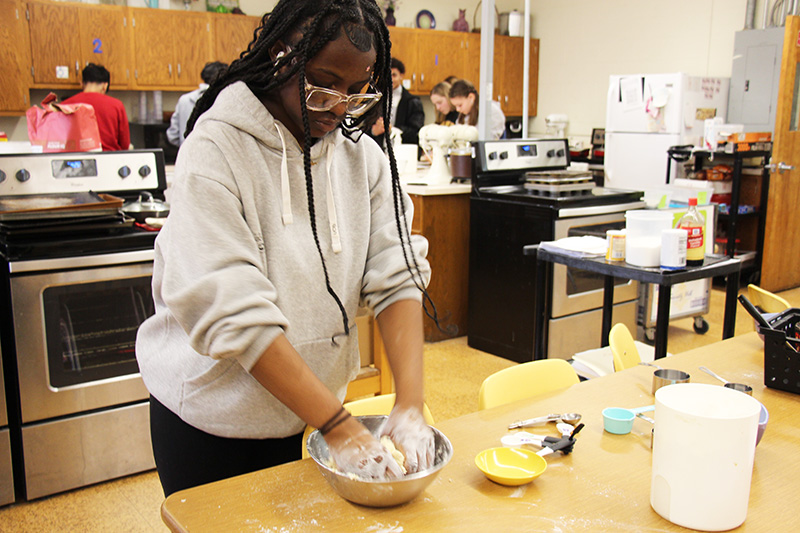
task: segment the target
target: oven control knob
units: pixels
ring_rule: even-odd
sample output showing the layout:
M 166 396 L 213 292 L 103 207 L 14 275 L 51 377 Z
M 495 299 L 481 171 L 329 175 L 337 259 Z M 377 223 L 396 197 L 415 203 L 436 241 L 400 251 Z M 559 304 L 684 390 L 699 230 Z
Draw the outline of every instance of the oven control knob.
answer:
M 508 158 L 508 156 L 509 156 L 507 151 L 501 152 L 499 156 L 501 160 L 504 160 Z
M 122 178 L 127 178 L 131 173 L 131 169 L 126 165 L 121 167 L 118 171 L 118 175 Z
M 138 172 L 139 174 L 142 178 L 146 178 L 151 172 L 151 168 L 147 165 L 143 165 L 143 166 L 139 168 Z
M 561 149 L 559 149 L 556 154 L 559 157 L 563 157 L 565 154 L 565 150 Z
M 6 175 L 4 171 L 0 170 L 0 183 L 4 182 L 6 178 Z
M 488 157 L 490 160 L 494 160 L 497 159 L 497 152 L 491 152 L 488 156 Z
M 556 151 L 552 149 L 548 151 L 546 155 L 548 156 L 546 157 L 552 158 L 556 156 Z
M 20 182 L 25 182 L 29 180 L 31 176 L 29 171 L 25 169 L 20 169 L 15 175 L 16 179 Z

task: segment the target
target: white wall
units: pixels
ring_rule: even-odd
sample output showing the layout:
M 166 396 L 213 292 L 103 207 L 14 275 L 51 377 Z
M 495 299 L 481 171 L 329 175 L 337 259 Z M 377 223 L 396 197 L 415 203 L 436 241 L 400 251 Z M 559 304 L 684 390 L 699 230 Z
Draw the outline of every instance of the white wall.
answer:
M 734 33 L 744 28 L 746 0 L 531 0 L 532 35 L 540 40 L 538 115 L 529 122 L 532 135 L 545 132 L 544 117 L 552 113 L 566 113 L 570 119 L 568 133 L 571 137 L 588 139 L 592 129 L 605 125 L 605 100 L 609 75 L 616 74 L 682 71 L 692 75 L 730 76 Z M 478 0 L 399 0 L 395 15 L 399 26 L 413 26 L 418 12 L 426 8 L 433 13 L 438 29 L 450 29 L 461 8 L 467 8 L 467 19 L 471 27 Z M 27 134 L 24 119 L 0 117 L 0 130 L 6 131 L 13 140 L 26 140 Z M 240 0 L 240 8 L 249 15 L 260 15 L 274 8 L 275 0 Z M 497 11 L 524 10 L 524 0 L 496 0 Z M 756 9 L 756 27 L 760 27 L 765 2 L 775 0 L 759 0 Z M 427 116 L 432 119 L 432 109 L 427 98 L 423 97 Z M 172 98 L 165 93 L 164 109 L 169 109 Z M 179 0 L 166 0 L 174 7 L 182 5 Z M 203 2 L 192 2 L 192 8 L 197 10 Z M 128 95 L 121 95 L 128 106 Z

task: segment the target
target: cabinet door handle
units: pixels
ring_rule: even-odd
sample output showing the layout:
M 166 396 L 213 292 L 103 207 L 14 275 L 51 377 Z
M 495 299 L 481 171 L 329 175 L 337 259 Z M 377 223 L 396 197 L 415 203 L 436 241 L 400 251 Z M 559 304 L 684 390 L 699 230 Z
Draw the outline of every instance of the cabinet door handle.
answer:
M 79 75 L 80 75 L 80 71 L 79 60 L 76 60 L 75 62 L 75 66 L 76 76 Z
M 181 73 L 181 65 L 179 62 L 177 65 L 177 74 L 180 79 Z
M 423 72 L 420 76 L 420 83 L 422 84 L 426 83 L 424 81 L 424 74 Z
M 172 77 L 172 67 L 171 62 L 169 65 L 168 63 L 168 68 L 169 76 Z

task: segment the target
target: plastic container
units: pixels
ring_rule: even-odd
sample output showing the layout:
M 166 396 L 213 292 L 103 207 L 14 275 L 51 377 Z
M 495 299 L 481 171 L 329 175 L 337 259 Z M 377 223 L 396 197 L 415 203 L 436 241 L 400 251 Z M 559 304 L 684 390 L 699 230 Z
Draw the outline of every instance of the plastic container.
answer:
M 747 514 L 761 404 L 750 396 L 716 385 L 684 383 L 660 388 L 655 395 L 655 420 L 650 501 L 653 509 L 664 518 L 677 525 L 703 531 L 723 531 L 735 528 L 744 522 Z
M 660 265 L 662 269 L 669 270 L 680 270 L 685 269 L 686 265 L 687 241 L 687 232 L 682 229 L 668 229 L 662 231 L 662 243 L 660 257 Z
M 627 263 L 637 266 L 648 267 L 658 267 L 660 263 L 661 239 L 662 231 L 666 229 L 672 229 L 673 213 L 656 210 L 633 210 L 625 212 L 626 222 L 626 238 L 625 259 Z
M 759 332 L 764 335 L 765 352 L 764 359 L 764 383 L 767 387 L 800 394 L 800 308 L 791 308 L 768 320 L 773 329 L 769 329 L 759 326 Z

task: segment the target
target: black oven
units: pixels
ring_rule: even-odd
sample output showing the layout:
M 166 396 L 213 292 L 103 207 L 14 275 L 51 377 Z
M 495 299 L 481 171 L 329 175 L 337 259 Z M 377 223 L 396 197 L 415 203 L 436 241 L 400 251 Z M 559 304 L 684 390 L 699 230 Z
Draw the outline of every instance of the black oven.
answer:
M 604 228 L 617 228 L 624 225 L 624 211 L 644 207 L 640 192 L 597 188 L 590 175 L 579 177 L 565 170 L 569 164 L 568 145 L 565 139 L 487 141 L 475 143 L 475 166 L 470 203 L 470 253 L 469 276 L 468 341 L 471 347 L 519 362 L 533 360 L 535 298 L 548 298 L 551 316 L 547 317 L 547 356 L 569 359 L 576 352 L 598 347 L 595 343 L 600 336 L 599 326 L 595 335 L 590 330 L 601 321 L 593 315 L 601 312 L 603 293 L 603 279 L 588 272 L 555 265 L 552 271 L 551 292 L 545 295 L 536 295 L 535 260 L 522 254 L 523 246 L 576 235 L 604 233 Z M 637 285 L 627 280 L 618 280 L 615 292 L 615 320 L 636 328 Z

